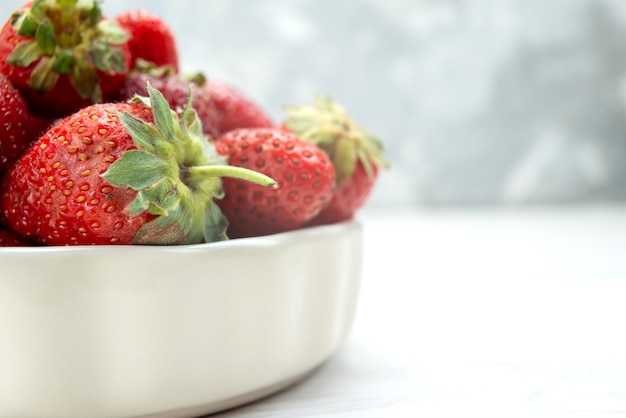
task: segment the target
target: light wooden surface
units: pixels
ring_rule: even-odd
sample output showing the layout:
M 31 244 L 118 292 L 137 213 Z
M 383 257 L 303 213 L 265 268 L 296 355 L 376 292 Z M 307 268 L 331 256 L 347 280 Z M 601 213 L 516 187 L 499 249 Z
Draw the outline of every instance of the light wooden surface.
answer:
M 307 380 L 277 395 L 213 417 L 225 418 L 348 417 L 619 417 L 626 416 L 626 208 L 562 208 L 558 209 L 421 211 L 404 213 L 368 214 L 361 217 L 365 230 L 366 257 L 359 308 L 353 331 L 342 348 L 326 364 Z

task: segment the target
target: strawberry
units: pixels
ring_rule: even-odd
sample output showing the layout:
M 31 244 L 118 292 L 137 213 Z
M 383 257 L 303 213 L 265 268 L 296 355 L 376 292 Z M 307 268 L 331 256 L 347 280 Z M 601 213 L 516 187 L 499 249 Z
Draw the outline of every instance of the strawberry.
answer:
M 219 133 L 217 129 L 217 112 L 213 102 L 210 97 L 208 91 L 196 85 L 196 83 L 174 72 L 168 67 L 157 67 L 140 59 L 136 70 L 131 71 L 120 93 L 120 100 L 127 100 L 136 95 L 147 96 L 147 85 L 149 84 L 162 93 L 173 110 L 182 110 L 188 101 L 190 90 L 193 92 L 192 105 L 198 115 L 202 125 L 204 133 L 215 138 Z
M 380 168 L 385 168 L 389 165 L 384 158 L 381 142 L 353 121 L 344 108 L 333 102 L 329 97 L 317 96 L 313 106 L 290 106 L 286 108 L 287 118 L 283 125 L 307 141 L 318 146 L 328 154 L 332 161 L 336 171 L 337 183 L 331 202 L 310 224 L 312 225 L 329 224 L 349 220 L 366 202 L 378 177 Z
M 85 106 L 114 98 L 123 83 L 130 65 L 130 53 L 127 42 L 128 34 L 114 22 L 103 17 L 100 7 L 100 0 L 34 0 L 17 9 L 0 30 L 0 72 L 6 75 L 23 95 L 33 113 L 43 117 L 52 118 L 64 117 Z
M 274 124 L 270 116 L 254 101 L 233 85 L 223 81 L 209 79 L 204 85 L 209 92 L 212 101 L 217 112 L 216 123 L 216 129 L 218 132 L 218 136 L 234 129 L 247 128 L 273 128 Z
M 232 238 L 266 235 L 296 229 L 315 217 L 330 201 L 335 183 L 335 173 L 331 162 L 324 152 L 315 146 L 284 130 L 268 128 L 246 128 L 229 131 L 214 142 L 218 153 L 228 157 L 229 164 L 255 170 L 277 180 L 279 186 L 277 190 L 271 190 L 233 178 L 225 178 L 223 182 L 225 198 L 217 202 L 229 222 L 228 235 Z
M 55 245 L 109 244 L 186 244 L 226 239 L 226 221 L 213 199 L 223 197 L 220 176 L 232 175 L 274 186 L 274 181 L 255 172 L 225 165 L 209 141 L 203 136 L 200 124 L 193 109 L 188 105 L 180 117 L 171 110 L 160 92 L 149 88 L 150 100 L 138 98 L 131 103 L 108 103 L 91 105 L 60 121 L 39 139 L 17 162 L 2 182 L 0 206 L 5 224 L 18 233 L 39 243 Z
M 0 174 L 4 173 L 11 164 L 18 159 L 25 150 L 52 124 L 52 120 L 44 119 L 34 116 L 30 112 L 25 101 L 19 92 L 4 75 L 0 74 Z
M 121 27 L 130 33 L 129 45 L 131 56 L 131 68 L 134 68 L 138 59 L 142 59 L 152 63 L 159 67 L 170 66 L 175 72 L 179 72 L 179 55 L 175 37 L 166 22 L 159 16 L 145 9 L 136 9 L 119 14 L 115 19 Z
M 5 247 L 28 246 L 32 246 L 33 244 L 23 237 L 17 234 L 12 231 L 7 229 L 0 224 L 0 247 Z

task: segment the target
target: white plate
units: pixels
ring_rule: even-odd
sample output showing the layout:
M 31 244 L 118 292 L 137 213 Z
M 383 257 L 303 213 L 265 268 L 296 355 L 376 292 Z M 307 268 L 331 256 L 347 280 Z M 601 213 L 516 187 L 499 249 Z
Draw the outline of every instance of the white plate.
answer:
M 266 236 L 199 245 L 163 247 L 123 246 L 18 248 L 0 248 L 0 418 L 192 417 L 211 413 L 258 399 L 296 382 L 325 361 L 341 344 L 349 332 L 355 312 L 362 265 L 362 227 L 357 221 Z

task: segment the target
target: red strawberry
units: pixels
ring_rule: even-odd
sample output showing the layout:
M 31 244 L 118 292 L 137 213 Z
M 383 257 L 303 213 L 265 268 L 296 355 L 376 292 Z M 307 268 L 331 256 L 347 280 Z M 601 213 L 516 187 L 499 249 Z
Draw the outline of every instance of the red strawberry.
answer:
M 103 18 L 100 7 L 100 0 L 39 0 L 27 3 L 12 14 L 0 31 L 0 69 L 22 93 L 33 113 L 43 117 L 56 118 L 65 116 L 89 104 L 113 99 L 123 83 L 130 64 L 130 54 L 127 42 L 128 34 L 112 21 Z
M 258 171 L 277 180 L 280 187 L 276 190 L 270 190 L 232 178 L 226 178 L 223 182 L 225 198 L 217 202 L 229 222 L 228 235 L 233 238 L 264 235 L 296 229 L 317 215 L 331 198 L 335 182 L 335 173 L 329 158 L 317 147 L 284 130 L 266 128 L 235 129 L 218 138 L 215 143 L 216 148 L 219 153 L 228 157 L 229 164 Z
M 189 105 L 180 117 L 170 109 L 162 94 L 150 88 L 150 106 L 139 99 L 133 103 L 109 103 L 92 105 L 62 120 L 45 134 L 28 150 L 4 178 L 0 205 L 5 223 L 16 232 L 41 243 L 56 245 L 99 244 L 168 244 L 194 243 L 225 239 L 226 221 L 213 199 L 222 196 L 220 176 L 235 175 L 272 185 L 273 181 L 257 173 L 223 165 L 215 150 L 202 134 L 200 125 Z
M 0 247 L 5 247 L 28 246 L 34 245 L 29 241 L 23 237 L 11 231 L 0 225 Z
M 209 92 L 214 106 L 217 110 L 217 129 L 219 136 L 233 129 L 248 128 L 273 128 L 274 124 L 271 118 L 260 106 L 234 86 L 223 81 L 212 80 L 210 79 L 205 83 L 205 87 Z
M 130 73 L 120 94 L 120 100 L 129 100 L 135 95 L 147 96 L 147 87 L 148 83 L 163 94 L 172 109 L 176 110 L 184 108 L 189 98 L 190 88 L 193 93 L 192 100 L 192 106 L 197 113 L 202 125 L 204 133 L 214 138 L 218 135 L 217 120 L 218 115 L 214 104 L 206 90 L 198 86 L 192 81 L 187 79 L 165 67 L 144 66 L 144 63 L 140 63 L 138 69 Z
M 52 124 L 52 120 L 44 119 L 31 115 L 26 103 L 18 91 L 4 75 L 0 74 L 0 174 L 4 173 L 9 166 L 20 157 L 23 152 Z
M 166 22 L 159 16 L 147 10 L 141 9 L 127 11 L 119 15 L 115 19 L 121 27 L 130 33 L 129 45 L 131 54 L 131 66 L 133 69 L 138 58 L 152 63 L 159 67 L 166 66 L 170 66 L 175 72 L 179 72 L 179 55 L 175 37 Z
M 384 158 L 381 142 L 354 122 L 343 108 L 327 97 L 317 96 L 313 107 L 293 106 L 287 108 L 288 117 L 283 125 L 311 143 L 317 145 L 330 156 L 337 174 L 337 186 L 330 204 L 312 221 L 310 225 L 328 224 L 349 220 L 366 202 L 376 181 L 380 169 L 389 166 Z

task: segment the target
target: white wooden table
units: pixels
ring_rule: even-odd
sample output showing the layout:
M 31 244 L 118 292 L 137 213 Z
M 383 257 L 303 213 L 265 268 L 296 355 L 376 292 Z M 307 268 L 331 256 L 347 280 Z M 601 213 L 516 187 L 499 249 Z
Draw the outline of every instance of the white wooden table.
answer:
M 577 208 L 510 210 L 473 209 L 380 214 L 371 212 L 361 217 L 365 230 L 366 257 L 359 308 L 353 330 L 345 345 L 314 375 L 293 388 L 255 403 L 214 417 L 327 417 L 502 417 L 626 417 L 626 208 Z

